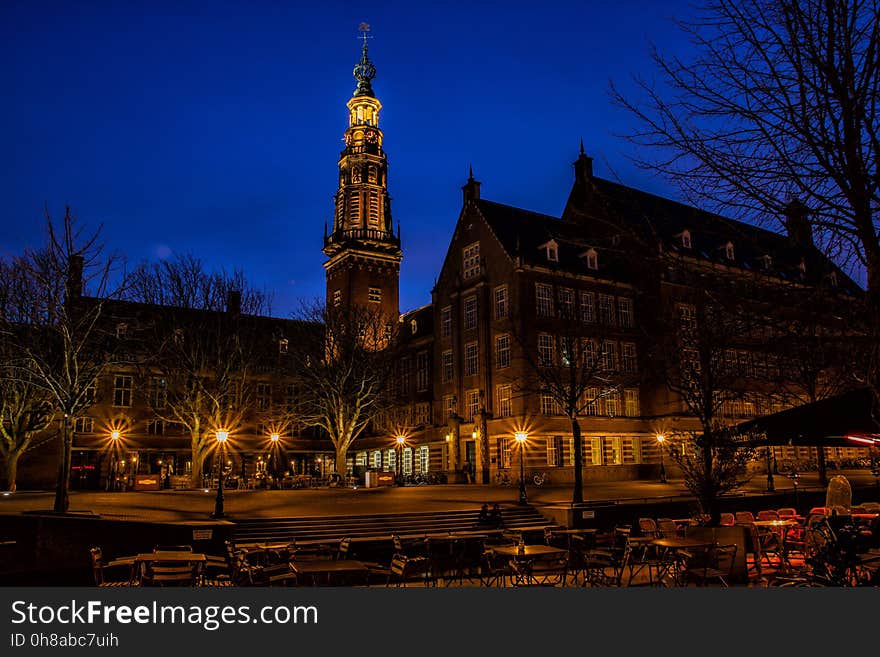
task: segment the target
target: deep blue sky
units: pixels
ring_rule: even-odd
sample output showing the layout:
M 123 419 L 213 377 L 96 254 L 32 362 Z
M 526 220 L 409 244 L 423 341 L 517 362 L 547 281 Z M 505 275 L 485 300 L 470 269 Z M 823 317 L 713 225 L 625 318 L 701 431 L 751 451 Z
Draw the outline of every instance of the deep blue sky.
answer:
M 55 2 L 7 0 L 0 5 L 0 198 L 0 253 L 14 253 L 41 240 L 43 204 L 60 216 L 66 203 L 88 224 L 103 224 L 106 241 L 135 261 L 191 251 L 213 266 L 240 267 L 258 285 L 274 292 L 274 315 L 287 316 L 301 300 L 324 295 L 321 243 L 324 221 L 331 216 L 337 158 L 347 120 L 345 104 L 356 86 L 350 71 L 360 55 L 357 27 L 362 20 L 372 24 L 370 54 L 379 71 L 372 86 L 384 106 L 382 117 L 394 217 L 402 226 L 405 253 L 401 275 L 401 310 L 426 304 L 460 209 L 462 186 L 471 163 L 486 198 L 550 214 L 560 213 L 572 182 L 572 165 L 581 136 L 599 174 L 671 197 L 676 192 L 626 161 L 627 143 L 614 135 L 627 131 L 631 118 L 608 101 L 608 81 L 624 82 L 631 73 L 650 74 L 649 40 L 665 48 L 685 49 L 670 18 L 685 18 L 690 10 L 684 1 L 448 2 L 319 3 L 267 2 Z

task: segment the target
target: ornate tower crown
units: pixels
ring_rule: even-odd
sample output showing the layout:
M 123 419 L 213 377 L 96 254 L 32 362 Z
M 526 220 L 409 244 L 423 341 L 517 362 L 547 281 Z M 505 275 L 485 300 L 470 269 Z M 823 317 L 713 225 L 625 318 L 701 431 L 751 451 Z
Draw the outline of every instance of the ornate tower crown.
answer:
M 374 96 L 371 84 L 372 79 L 376 76 L 376 68 L 370 60 L 368 56 L 368 50 L 367 39 L 370 38 L 367 34 L 370 30 L 370 26 L 366 23 L 361 23 L 359 28 L 362 33 L 363 37 L 362 55 L 360 60 L 355 66 L 353 70 L 353 74 L 358 84 L 353 96 Z
M 394 235 L 387 184 L 388 162 L 383 148 L 384 136 L 379 127 L 379 116 L 382 106 L 370 85 L 377 71 L 367 55 L 368 24 L 362 23 L 360 27 L 363 39 L 362 56 L 352 72 L 359 85 L 347 103 L 349 121 L 343 139 L 345 145 L 339 156 L 338 188 L 335 196 L 333 225 L 330 234 L 325 234 L 323 251 L 329 258 L 324 265 L 327 275 L 328 303 L 380 307 L 389 316 L 398 317 L 398 273 L 402 255 L 399 232 Z

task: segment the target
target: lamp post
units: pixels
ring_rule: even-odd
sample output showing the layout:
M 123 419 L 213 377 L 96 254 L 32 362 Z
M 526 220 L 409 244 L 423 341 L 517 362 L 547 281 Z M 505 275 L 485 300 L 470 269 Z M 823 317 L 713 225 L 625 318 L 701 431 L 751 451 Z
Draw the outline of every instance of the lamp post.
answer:
M 767 470 L 767 492 L 775 492 L 775 484 L 774 480 L 772 463 L 771 450 L 769 445 L 765 447 L 765 451 Z
M 405 441 L 405 437 L 399 434 L 396 438 L 396 450 L 397 454 L 396 459 L 396 483 L 398 486 L 402 485 L 402 460 L 403 448 Z
M 797 471 L 793 471 L 790 476 L 792 480 L 794 488 L 795 504 L 795 509 L 796 513 L 799 513 L 799 497 L 798 492 L 799 474 Z
M 527 433 L 521 431 L 515 433 L 515 440 L 519 443 L 520 459 L 519 501 L 519 505 L 525 505 L 528 503 L 526 489 L 524 467 L 524 450 L 527 437 Z
M 224 507 L 223 480 L 223 473 L 225 462 L 225 445 L 228 438 L 228 432 L 221 430 L 216 432 L 216 438 L 218 445 L 218 468 L 217 489 L 214 512 L 211 517 L 215 519 L 225 518 Z
M 656 437 L 659 446 L 660 464 L 660 472 L 659 470 L 660 483 L 665 484 L 667 483 L 667 479 L 666 474 L 664 460 L 664 452 L 663 448 L 665 440 L 665 436 L 662 434 L 658 434 Z

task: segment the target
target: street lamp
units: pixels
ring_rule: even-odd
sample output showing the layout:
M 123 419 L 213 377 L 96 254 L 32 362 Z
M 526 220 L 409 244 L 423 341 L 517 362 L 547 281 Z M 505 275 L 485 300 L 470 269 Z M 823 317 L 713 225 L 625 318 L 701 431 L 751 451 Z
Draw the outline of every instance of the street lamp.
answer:
M 659 446 L 660 464 L 660 470 L 659 474 L 660 478 L 660 483 L 667 484 L 667 480 L 664 461 L 664 452 L 663 447 L 665 440 L 665 436 L 662 434 L 658 434 L 656 437 Z
M 797 514 L 799 511 L 799 499 L 798 492 L 799 474 L 797 471 L 793 471 L 790 476 L 792 480 L 794 488 L 795 504 L 795 508 Z
M 526 492 L 525 476 L 524 469 L 524 451 L 528 433 L 520 431 L 515 433 L 515 440 L 519 443 L 520 457 L 520 470 L 519 493 L 519 504 L 524 505 L 528 503 Z
M 398 486 L 402 485 L 402 458 L 403 448 L 405 441 L 405 437 L 399 434 L 396 438 L 396 449 L 397 453 L 396 460 L 396 482 Z
M 121 432 L 118 430 L 114 430 L 110 432 L 110 436 L 111 440 L 116 441 L 120 439 L 121 437 Z
M 225 445 L 228 438 L 228 432 L 221 430 L 216 432 L 216 438 L 218 445 L 219 455 L 217 460 L 218 464 L 217 492 L 215 502 L 215 507 L 214 512 L 211 517 L 217 519 L 224 518 L 226 514 L 224 512 L 223 476 L 223 472 L 225 463 Z
M 774 480 L 772 462 L 771 451 L 769 444 L 765 449 L 766 462 L 767 468 L 767 492 L 775 492 L 775 484 Z

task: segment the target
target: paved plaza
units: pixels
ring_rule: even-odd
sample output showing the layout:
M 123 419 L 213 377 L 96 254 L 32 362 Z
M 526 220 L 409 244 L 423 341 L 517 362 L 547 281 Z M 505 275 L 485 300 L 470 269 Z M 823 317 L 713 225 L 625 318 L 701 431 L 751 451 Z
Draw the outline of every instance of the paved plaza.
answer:
M 233 519 L 350 515 L 475 509 L 484 502 L 515 503 L 518 498 L 518 486 L 446 484 L 434 485 L 372 488 L 321 488 L 290 490 L 225 490 L 225 511 Z M 123 492 L 71 491 L 71 511 L 91 512 L 110 519 L 162 522 L 205 521 L 213 511 L 216 491 L 199 489 L 144 492 Z M 619 500 L 662 501 L 666 498 L 685 499 L 688 495 L 681 480 L 670 479 L 667 485 L 649 481 L 587 483 L 584 488 L 584 501 Z M 0 513 L 14 513 L 52 509 L 52 491 L 23 491 L 0 496 Z M 854 488 L 854 502 L 862 501 L 863 497 L 878 498 L 880 491 L 873 476 L 866 470 L 832 471 L 828 475 L 844 474 Z M 571 486 L 530 487 L 528 491 L 529 502 L 537 506 L 570 503 Z M 747 495 L 761 495 L 766 487 L 766 476 L 757 476 L 740 491 Z M 818 489 L 817 473 L 802 473 L 799 483 L 799 491 Z M 781 475 L 775 478 L 776 493 L 789 493 L 794 501 L 794 490 L 792 481 Z

